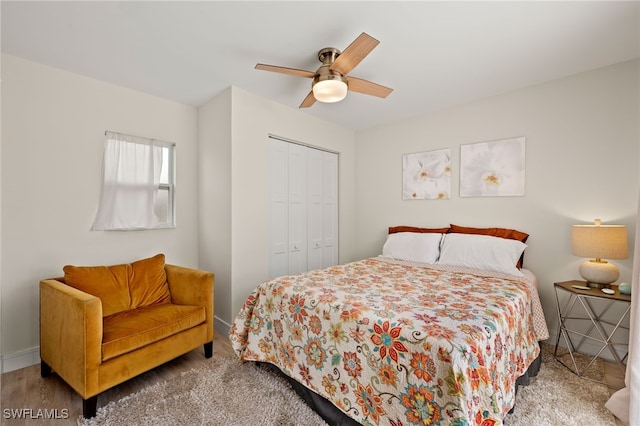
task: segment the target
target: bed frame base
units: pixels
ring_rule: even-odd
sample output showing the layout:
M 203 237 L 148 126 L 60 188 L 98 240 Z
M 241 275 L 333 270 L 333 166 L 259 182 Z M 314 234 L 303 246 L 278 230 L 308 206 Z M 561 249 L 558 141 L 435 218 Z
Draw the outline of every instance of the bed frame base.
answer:
M 538 356 L 531 364 L 527 370 L 525 374 L 519 377 L 516 382 L 516 397 L 520 386 L 527 386 L 531 383 L 531 378 L 536 377 L 540 370 L 542 362 L 542 348 L 541 348 Z M 511 414 L 515 411 L 515 404 L 508 413 Z M 538 343 L 540 347 L 540 342 L 538 342 Z
M 324 419 L 324 421 L 333 426 L 361 426 L 361 424 L 345 414 L 325 398 L 312 391 L 282 372 L 274 365 L 268 363 L 256 362 L 260 367 L 279 376 L 287 381 L 305 403 Z

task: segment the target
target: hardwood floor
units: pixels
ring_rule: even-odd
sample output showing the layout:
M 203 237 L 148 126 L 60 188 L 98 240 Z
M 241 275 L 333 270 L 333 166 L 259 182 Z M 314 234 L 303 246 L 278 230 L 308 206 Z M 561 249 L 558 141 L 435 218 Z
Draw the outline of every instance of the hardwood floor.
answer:
M 54 374 L 46 379 L 41 378 L 39 364 L 2 374 L 1 404 L 2 412 L 1 425 L 75 425 L 82 412 L 82 402 L 80 397 L 65 383 Z M 205 359 L 202 347 L 102 393 L 98 398 L 98 408 L 110 401 L 115 401 L 151 385 L 171 378 L 200 365 L 215 359 L 235 356 L 227 337 L 216 334 L 214 341 L 214 354 L 212 359 Z M 616 364 L 605 362 L 605 377 L 611 394 L 624 386 L 624 376 Z M 15 419 L 10 416 L 17 410 L 29 418 Z M 45 419 L 46 414 L 57 419 Z M 617 421 L 618 425 L 622 426 L 623 422 Z M 37 410 L 49 410 L 45 413 Z

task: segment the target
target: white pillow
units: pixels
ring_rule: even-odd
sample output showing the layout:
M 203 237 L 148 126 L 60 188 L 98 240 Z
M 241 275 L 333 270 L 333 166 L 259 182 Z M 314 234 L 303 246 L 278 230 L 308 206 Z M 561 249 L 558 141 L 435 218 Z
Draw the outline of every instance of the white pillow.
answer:
M 527 245 L 516 240 L 490 236 L 471 234 L 452 233 L 445 234 L 438 263 L 444 265 L 454 265 L 477 269 L 487 270 L 521 276 L 523 275 L 516 267 L 517 262 Z
M 403 232 L 397 233 L 389 234 L 382 250 L 382 256 L 388 258 L 432 264 L 437 261 L 439 254 L 440 244 L 443 234 L 437 233 L 422 233 Z

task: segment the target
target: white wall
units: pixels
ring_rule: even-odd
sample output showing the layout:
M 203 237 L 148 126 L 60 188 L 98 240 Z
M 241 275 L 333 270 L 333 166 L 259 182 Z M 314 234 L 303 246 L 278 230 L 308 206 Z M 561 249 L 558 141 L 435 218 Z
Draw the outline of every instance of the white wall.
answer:
M 2 383 L 1 374 L 3 370 L 1 364 L 2 352 L 2 348 L 3 349 L 1 336 L 2 332 L 2 297 L 1 293 L 2 259 L 2 225 L 1 227 L 2 219 L 2 166 L 1 162 L 2 154 L 2 106 L 0 101 L 0 389 L 1 389 Z M 2 84 L 0 84 L 0 100 L 2 99 Z M 2 68 L 2 55 L 0 55 L 0 71 Z
M 221 318 L 228 325 L 231 317 L 231 212 L 232 188 L 231 173 L 232 169 L 231 164 L 232 139 L 231 130 L 231 98 L 232 90 L 229 88 L 222 93 L 209 101 L 198 109 L 199 195 L 199 260 L 200 268 L 213 271 L 215 275 L 215 292 L 214 311 L 217 327 Z
M 580 278 L 577 271 L 581 259 L 571 255 L 571 225 L 590 222 L 599 217 L 605 222 L 628 225 L 630 257 L 626 260 L 613 260 L 621 271 L 621 280 L 630 282 L 633 240 L 638 199 L 639 163 L 639 64 L 636 60 L 554 81 L 451 109 L 409 119 L 399 123 L 360 131 L 356 135 L 356 258 L 380 254 L 388 226 L 403 225 L 438 227 L 452 223 L 469 226 L 497 226 L 515 228 L 530 234 L 524 265 L 536 274 L 543 306 L 551 332 L 555 333 L 556 324 L 554 282 Z M 513 137 L 526 136 L 526 195 L 522 197 L 462 198 L 458 197 L 459 145 Z M 452 195 L 450 200 L 402 200 L 402 154 L 452 148 Z
M 204 198 L 219 192 L 218 185 L 231 185 L 231 202 L 228 213 L 219 211 L 210 220 L 221 220 L 217 226 L 224 235 L 220 236 L 212 229 L 202 230 L 200 248 L 201 267 L 208 268 L 210 264 L 216 274 L 216 316 L 228 324 L 232 321 L 249 294 L 259 284 L 268 278 L 268 135 L 273 134 L 339 153 L 339 184 L 340 200 L 339 219 L 340 245 L 339 249 L 341 262 L 353 260 L 355 211 L 354 162 L 354 132 L 297 110 L 256 96 L 236 87 L 232 87 L 230 101 L 226 92 L 201 107 L 200 124 L 201 168 L 215 167 L 218 160 L 214 155 L 228 156 L 230 151 L 231 169 L 216 180 L 201 182 L 200 194 Z M 221 125 L 219 116 L 228 114 L 220 109 L 221 103 L 227 103 L 231 111 L 231 132 L 228 140 L 226 130 L 213 129 Z M 216 261 L 216 252 L 223 257 L 224 271 L 213 267 Z M 224 145 L 210 150 L 205 147 L 209 144 Z M 231 231 L 230 241 L 226 233 L 225 226 Z M 203 210 L 203 216 L 208 218 L 209 214 Z M 229 254 L 231 264 L 226 264 Z
M 2 216 L 1 255 L 2 351 L 5 370 L 22 367 L 14 355 L 37 357 L 32 362 L 38 362 L 39 326 L 38 287 L 40 279 L 62 275 L 62 267 L 66 264 L 91 265 L 127 262 L 161 252 L 165 253 L 168 262 L 193 267 L 198 267 L 197 248 L 197 112 L 195 108 L 41 65 L 8 55 L 2 55 L 2 147 L 1 170 Z M 177 174 L 176 179 L 177 229 L 124 232 L 90 232 L 99 199 L 104 135 L 105 130 L 155 138 L 176 143 Z

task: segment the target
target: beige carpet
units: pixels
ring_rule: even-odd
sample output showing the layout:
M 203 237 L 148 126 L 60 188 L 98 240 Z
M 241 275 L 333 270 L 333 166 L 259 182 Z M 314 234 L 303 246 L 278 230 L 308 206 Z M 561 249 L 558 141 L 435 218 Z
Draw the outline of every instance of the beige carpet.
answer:
M 505 418 L 504 423 L 508 426 L 526 426 L 530 425 L 543 426 L 571 425 L 590 426 L 615 426 L 615 418 L 604 405 L 609 397 L 609 392 L 606 386 L 592 381 L 580 378 L 574 374 L 553 358 L 552 352 L 553 348 L 547 345 L 543 345 L 543 363 L 538 375 L 529 386 L 523 386 L 519 388 L 514 413 Z M 595 364 L 590 367 L 588 376 L 597 380 L 602 380 L 604 375 L 604 369 L 602 361 L 598 359 Z M 576 359 L 580 372 L 592 358 L 577 355 Z M 570 365 L 570 358 L 563 357 L 564 362 Z
M 250 425 L 307 426 L 326 425 L 320 417 L 307 407 L 285 381 L 250 363 L 242 364 L 234 359 L 212 360 L 211 365 L 186 372 L 180 377 L 153 386 L 100 408 L 94 419 L 78 421 L 84 425 L 205 425 L 245 426 Z M 609 394 L 605 386 L 578 378 L 557 362 L 545 351 L 541 370 L 537 378 L 528 386 L 519 388 L 515 412 L 504 420 L 506 426 L 576 425 L 601 426 L 615 425 L 614 418 L 604 406 Z
M 80 419 L 82 425 L 134 425 L 138 426 L 193 425 L 247 426 L 252 425 L 279 426 L 291 425 L 326 426 L 324 421 L 298 397 L 286 381 L 269 373 L 252 363 L 241 363 L 236 359 L 212 359 L 210 364 L 183 373 L 180 377 L 148 387 L 139 392 L 100 408 L 93 419 Z

